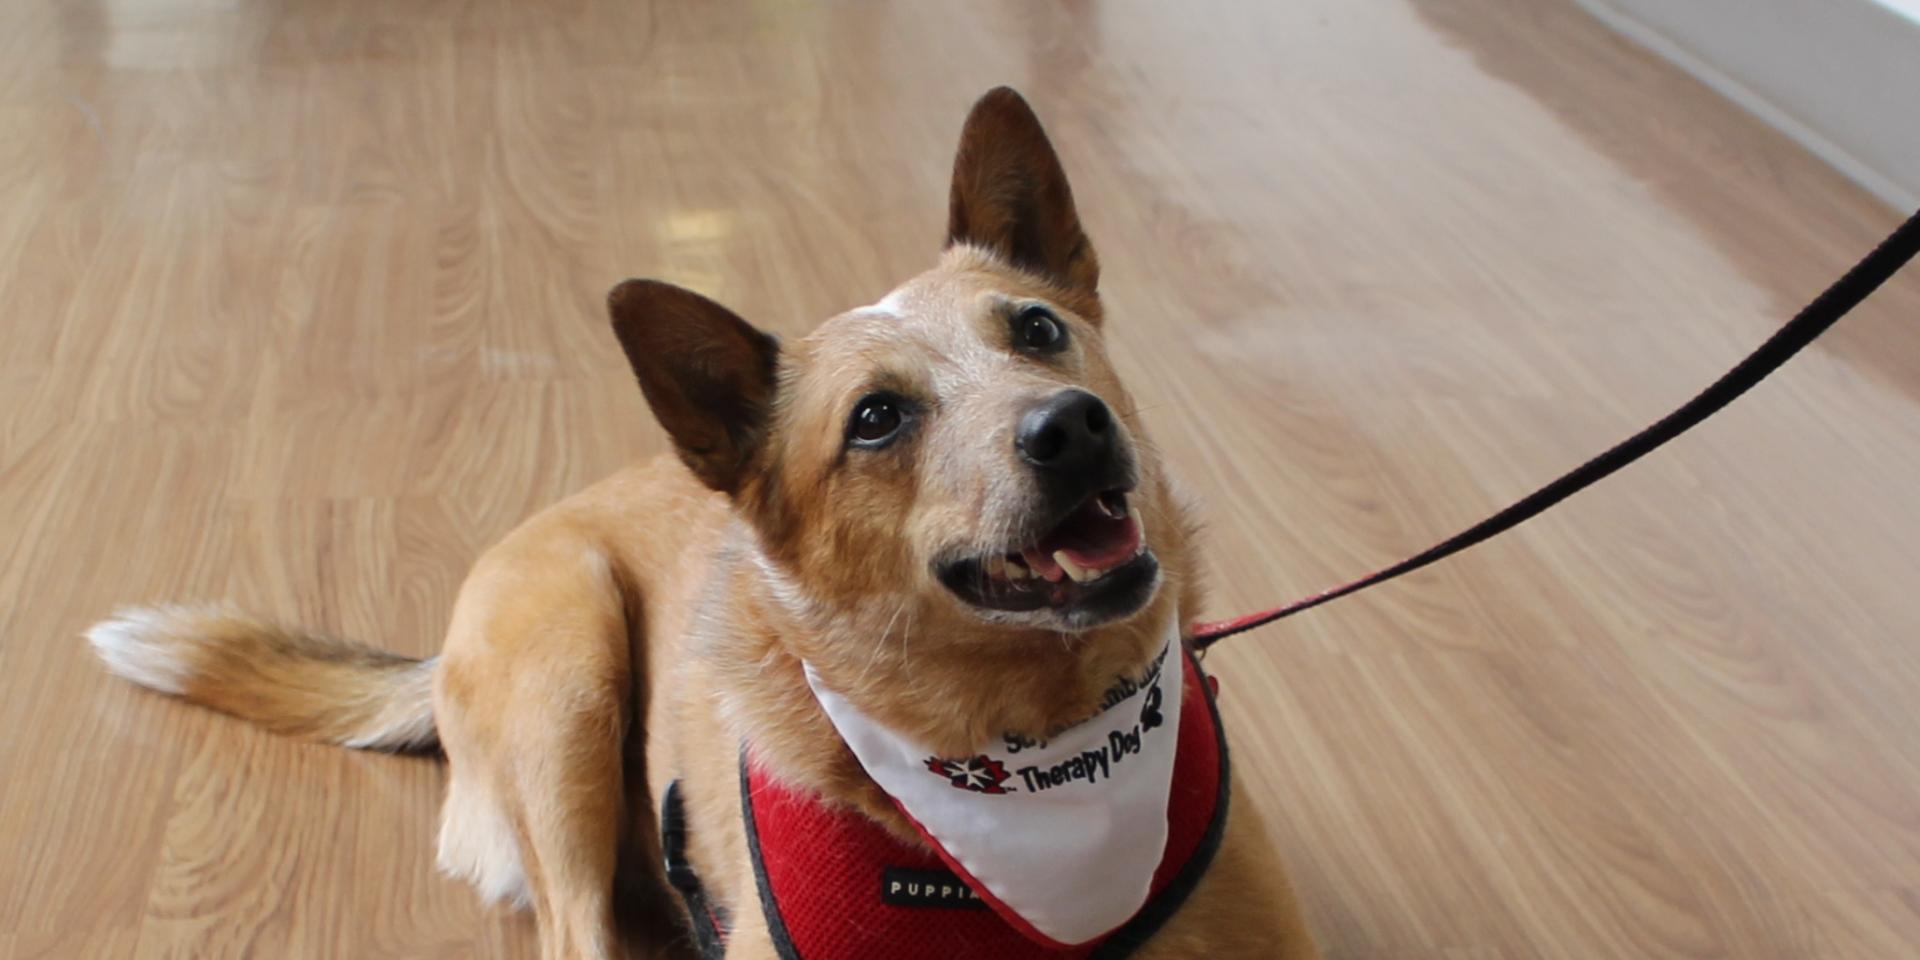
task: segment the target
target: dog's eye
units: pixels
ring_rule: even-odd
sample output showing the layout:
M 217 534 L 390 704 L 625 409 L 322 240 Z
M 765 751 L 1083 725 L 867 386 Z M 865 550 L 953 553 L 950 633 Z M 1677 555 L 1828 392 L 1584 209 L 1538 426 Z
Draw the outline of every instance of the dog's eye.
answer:
M 1024 308 L 1015 314 L 1013 322 L 1015 341 L 1020 348 L 1033 353 L 1055 353 L 1064 346 L 1066 335 L 1064 324 L 1046 306 L 1032 305 Z
M 901 401 L 896 397 L 886 394 L 875 394 L 863 398 L 856 404 L 849 423 L 848 434 L 852 441 L 861 446 L 880 446 L 893 438 L 899 431 L 904 421 Z

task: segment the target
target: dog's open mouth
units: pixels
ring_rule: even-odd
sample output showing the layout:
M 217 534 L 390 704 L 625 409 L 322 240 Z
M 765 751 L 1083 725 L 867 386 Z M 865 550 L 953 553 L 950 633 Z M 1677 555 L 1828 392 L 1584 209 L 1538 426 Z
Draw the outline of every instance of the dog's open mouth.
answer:
M 1159 567 L 1145 540 L 1143 525 L 1129 508 L 1126 490 L 1103 491 L 1087 499 L 1038 540 L 1016 551 L 961 559 L 942 566 L 939 579 L 961 599 L 976 606 L 1002 611 L 1030 611 L 1048 608 L 1082 614 L 1082 619 L 1103 620 L 1133 612 L 1148 599 Z

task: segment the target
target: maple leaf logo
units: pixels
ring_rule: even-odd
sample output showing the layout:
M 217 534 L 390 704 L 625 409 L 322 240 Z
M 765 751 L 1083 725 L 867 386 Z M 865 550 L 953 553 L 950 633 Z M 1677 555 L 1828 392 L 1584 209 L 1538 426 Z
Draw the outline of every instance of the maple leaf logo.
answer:
M 945 759 L 932 756 L 925 761 L 926 768 L 931 772 L 946 779 L 955 788 L 986 794 L 1006 794 L 1011 791 L 1002 784 L 1010 777 L 1003 762 L 983 755 L 967 759 Z

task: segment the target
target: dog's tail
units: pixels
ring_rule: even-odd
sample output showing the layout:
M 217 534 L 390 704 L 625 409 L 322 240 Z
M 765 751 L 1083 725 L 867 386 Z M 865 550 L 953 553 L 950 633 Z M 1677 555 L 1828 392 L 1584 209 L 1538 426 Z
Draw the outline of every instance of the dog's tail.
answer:
M 351 642 L 275 625 L 233 610 L 219 607 L 164 606 L 128 608 L 92 626 L 85 635 L 109 670 L 133 682 L 252 721 L 276 732 L 349 747 L 398 751 L 428 749 L 438 744 L 430 697 L 435 659 L 412 659 Z

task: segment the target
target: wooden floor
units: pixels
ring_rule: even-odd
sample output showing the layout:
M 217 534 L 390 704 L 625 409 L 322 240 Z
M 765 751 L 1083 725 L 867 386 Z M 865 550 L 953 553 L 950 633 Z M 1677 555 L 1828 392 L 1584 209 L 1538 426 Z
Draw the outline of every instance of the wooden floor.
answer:
M 440 765 L 289 743 L 108 679 L 76 635 L 124 601 L 224 598 L 417 653 L 433 650 L 463 568 L 525 513 L 662 444 L 602 319 L 602 295 L 622 276 L 658 275 L 705 291 L 770 327 L 795 333 L 930 263 L 943 223 L 946 168 L 965 106 L 992 83 L 1023 87 L 1053 129 L 1103 261 L 1118 353 L 1153 430 L 1211 519 L 1216 615 L 1288 598 L 1402 556 L 1502 504 L 1690 395 L 1858 256 L 1899 219 L 1752 119 L 1553 0 L 1293 0 L 1287 3 L 712 4 L 167 0 L 15 0 L 0 18 L 0 957 L 527 957 L 530 921 L 487 911 L 430 867 Z M 1242 801 L 1265 808 L 1329 955 L 1350 958 L 1907 958 L 1920 946 L 1920 270 L 1914 270 L 1749 400 L 1651 461 L 1469 557 L 1228 644 L 1217 656 Z

